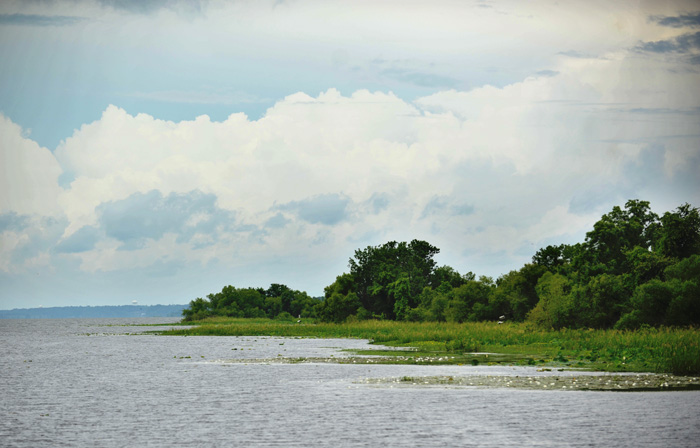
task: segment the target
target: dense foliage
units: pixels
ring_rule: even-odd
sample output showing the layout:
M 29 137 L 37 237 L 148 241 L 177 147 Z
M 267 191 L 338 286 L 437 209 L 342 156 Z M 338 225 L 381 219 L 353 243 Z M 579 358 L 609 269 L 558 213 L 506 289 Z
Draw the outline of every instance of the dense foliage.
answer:
M 243 317 L 249 318 L 264 317 L 273 318 L 310 317 L 314 314 L 314 306 L 320 302 L 304 292 L 293 290 L 284 285 L 278 284 L 272 284 L 268 289 L 258 288 L 236 288 L 232 286 L 225 286 L 221 292 L 207 295 L 207 299 L 198 298 L 190 302 L 189 308 L 183 310 L 183 315 L 186 321 L 198 320 L 212 316 Z
M 389 242 L 380 246 L 358 249 L 349 261 L 350 272 L 339 275 L 333 283 L 325 288 L 325 299 L 318 301 L 299 291 L 293 291 L 283 285 L 272 285 L 269 290 L 225 287 L 222 292 L 194 300 L 183 313 L 190 320 L 215 315 L 239 317 L 274 317 L 287 314 L 314 317 L 327 322 L 341 322 L 349 319 L 381 319 L 411 321 L 463 322 L 506 319 L 516 321 L 528 321 L 550 328 L 615 328 L 623 329 L 665 325 L 683 326 L 700 324 L 700 216 L 698 209 L 686 204 L 660 217 L 652 212 L 647 201 L 629 200 L 622 209 L 616 206 L 596 223 L 583 242 L 573 245 L 548 246 L 537 251 L 530 263 L 495 280 L 468 272 L 462 275 L 450 266 L 437 266 L 433 258 L 440 250 L 424 241 Z
M 529 313 L 528 318 L 537 323 L 548 327 L 636 328 L 643 325 L 700 325 L 700 216 L 697 209 L 685 204 L 659 217 L 650 211 L 649 202 L 633 200 L 626 202 L 624 209 L 616 207 L 598 221 L 583 243 L 572 246 L 547 247 L 537 252 L 532 262 L 547 268 L 547 272 L 537 282 L 538 303 Z

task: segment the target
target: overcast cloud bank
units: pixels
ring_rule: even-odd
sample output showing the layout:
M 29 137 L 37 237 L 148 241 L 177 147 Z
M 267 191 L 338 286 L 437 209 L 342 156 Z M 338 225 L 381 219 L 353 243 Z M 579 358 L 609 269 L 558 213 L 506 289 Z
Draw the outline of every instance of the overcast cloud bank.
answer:
M 697 13 L 684 8 L 662 11 L 652 4 L 631 13 L 623 7 L 594 5 L 599 17 L 583 14 L 578 32 L 567 32 L 574 11 L 537 3 L 527 7 L 487 2 L 470 9 L 446 3 L 457 16 L 470 16 L 470 29 L 417 1 L 417 12 L 387 4 L 369 11 L 365 5 L 352 11 L 364 19 L 339 21 L 336 32 L 312 18 L 340 14 L 311 2 L 294 2 L 267 9 L 244 2 L 231 7 L 215 2 L 189 10 L 178 1 L 143 10 L 125 3 L 90 4 L 79 13 L 66 2 L 1 15 L 0 32 L 19 38 L 25 33 L 90 31 L 95 20 L 123 25 L 112 30 L 115 39 L 154 22 L 162 28 L 148 45 L 190 56 L 198 51 L 182 40 L 167 45 L 160 39 L 188 36 L 206 26 L 225 35 L 221 42 L 210 41 L 217 58 L 204 58 L 203 65 L 234 59 L 251 62 L 253 49 L 284 66 L 294 56 L 312 68 L 300 82 L 318 90 L 299 89 L 280 97 L 257 119 L 228 103 L 228 116 L 170 120 L 156 114 L 126 112 L 117 94 L 96 119 L 86 121 L 52 148 L 42 147 L 16 119 L 5 101 L 0 119 L 0 274 L 2 307 L 129 302 L 135 297 L 142 303 L 183 303 L 229 283 L 244 287 L 280 282 L 317 296 L 343 269 L 355 249 L 392 240 L 424 239 L 442 249 L 438 261 L 463 271 L 496 276 L 518 268 L 546 244 L 580 241 L 600 215 L 631 198 L 649 200 L 658 213 L 687 202 L 700 207 L 700 115 L 697 28 Z M 371 40 L 381 35 L 382 27 L 372 22 L 391 12 L 406 19 L 385 22 L 384 32 L 402 37 L 395 43 L 379 43 L 378 48 L 392 57 L 373 54 L 362 39 L 348 37 L 350 23 L 368 26 L 359 35 Z M 280 26 L 272 37 L 249 23 L 241 29 L 222 28 L 220 13 L 235 14 Z M 500 64 L 491 84 L 482 78 L 485 72 L 466 68 L 477 60 L 481 66 Z M 494 31 L 484 31 L 478 17 L 497 25 L 513 40 L 504 46 Z M 295 35 L 288 57 L 271 44 Z M 335 71 L 328 81 L 309 80 L 316 68 Z M 260 38 L 248 50 L 230 43 L 243 38 Z M 231 88 L 203 87 L 203 100 Z M 332 53 L 330 67 L 308 55 Z M 181 103 L 190 104 L 199 84 L 195 82 Z M 63 19 L 27 19 L 41 11 Z M 509 12 L 499 22 L 493 12 L 475 14 L 491 9 Z M 144 85 L 134 87 L 132 95 L 144 97 Z M 3 39 L 2 54 L 14 52 Z M 247 98 L 270 96 L 251 90 Z M 440 64 L 428 64 L 431 50 Z M 443 26 L 425 24 L 443 17 Z M 516 12 L 531 14 L 527 20 L 514 16 Z M 309 25 L 307 36 L 296 26 Z

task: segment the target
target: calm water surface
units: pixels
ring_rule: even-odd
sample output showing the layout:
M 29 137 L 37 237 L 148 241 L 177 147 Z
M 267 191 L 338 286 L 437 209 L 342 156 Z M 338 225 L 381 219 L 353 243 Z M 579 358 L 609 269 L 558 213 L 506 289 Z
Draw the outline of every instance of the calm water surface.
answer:
M 365 341 L 244 337 L 171 337 L 133 334 L 154 328 L 122 325 L 164 322 L 168 319 L 72 319 L 68 320 L 0 320 L 0 446 L 7 447 L 232 447 L 354 446 L 419 447 L 535 447 L 697 447 L 700 443 L 700 392 L 641 392 L 637 393 L 424 387 L 361 384 L 367 378 L 410 376 L 490 374 L 538 374 L 532 369 L 507 367 L 225 363 L 221 360 L 245 358 L 344 356 L 340 349 L 365 347 Z

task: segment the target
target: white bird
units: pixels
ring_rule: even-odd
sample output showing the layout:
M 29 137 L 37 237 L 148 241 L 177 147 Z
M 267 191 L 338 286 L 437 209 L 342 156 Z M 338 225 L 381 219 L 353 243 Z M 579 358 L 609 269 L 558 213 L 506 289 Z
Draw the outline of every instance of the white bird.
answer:
M 505 320 L 506 316 L 504 315 L 503 315 L 499 317 L 499 320 Z

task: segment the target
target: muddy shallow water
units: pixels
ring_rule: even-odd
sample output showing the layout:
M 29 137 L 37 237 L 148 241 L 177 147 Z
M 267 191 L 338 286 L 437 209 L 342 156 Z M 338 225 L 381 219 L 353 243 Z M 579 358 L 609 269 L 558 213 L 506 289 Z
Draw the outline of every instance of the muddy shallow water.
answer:
M 428 446 L 566 446 L 695 447 L 700 439 L 700 391 L 618 392 L 603 390 L 571 390 L 568 385 L 598 382 L 649 381 L 653 376 L 563 371 L 538 371 L 535 367 L 386 365 L 358 362 L 346 349 L 372 349 L 365 341 L 250 337 L 170 337 L 150 335 L 125 335 L 155 329 L 151 327 L 108 326 L 104 324 L 145 323 L 149 320 L 75 320 L 0 321 L 0 395 L 0 446 L 16 447 L 229 446 Z M 524 387 L 529 381 L 539 381 L 544 387 Z

